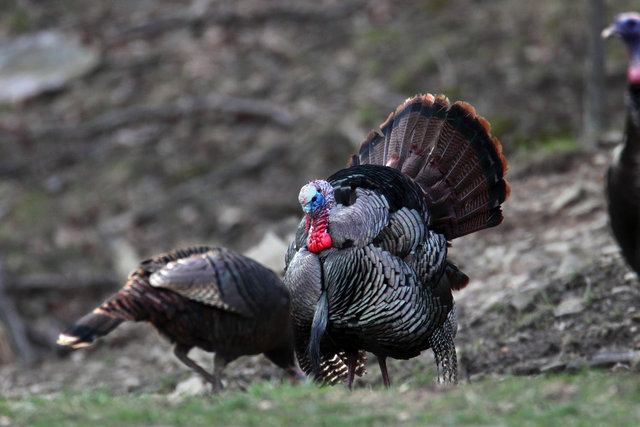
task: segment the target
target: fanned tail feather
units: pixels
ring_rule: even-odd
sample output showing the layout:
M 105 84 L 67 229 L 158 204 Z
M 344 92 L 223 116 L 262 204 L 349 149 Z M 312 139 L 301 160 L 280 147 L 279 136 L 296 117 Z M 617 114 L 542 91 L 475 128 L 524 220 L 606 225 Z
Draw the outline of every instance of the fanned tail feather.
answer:
M 429 209 L 429 227 L 451 239 L 500 224 L 503 218 L 500 206 L 509 196 L 510 188 L 504 177 L 507 167 L 500 142 L 490 135 L 490 125 L 485 119 L 477 115 L 473 107 L 465 102 L 450 103 L 444 95 L 435 96 L 427 94 L 408 99 L 393 112 L 380 127 L 380 132 L 371 131 L 361 144 L 358 159 L 352 159 L 352 164 L 375 164 L 396 168 L 414 180 L 423 190 Z

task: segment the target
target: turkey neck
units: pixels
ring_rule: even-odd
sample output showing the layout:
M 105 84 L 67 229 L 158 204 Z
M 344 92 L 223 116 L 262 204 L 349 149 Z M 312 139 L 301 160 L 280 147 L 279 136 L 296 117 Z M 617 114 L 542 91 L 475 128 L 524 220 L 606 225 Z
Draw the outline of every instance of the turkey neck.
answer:
M 330 236 L 327 231 L 329 220 L 330 206 L 328 203 L 312 216 L 307 213 L 306 222 L 309 234 L 307 246 L 308 250 L 312 252 L 317 253 L 324 249 L 331 247 L 332 242 Z
M 629 65 L 627 71 L 627 79 L 630 86 L 640 85 L 640 38 L 628 42 L 628 45 L 630 53 L 630 60 Z
M 627 163 L 632 166 L 640 161 L 640 83 L 629 83 L 627 98 L 627 114 L 625 136 L 624 147 L 621 156 L 621 163 Z

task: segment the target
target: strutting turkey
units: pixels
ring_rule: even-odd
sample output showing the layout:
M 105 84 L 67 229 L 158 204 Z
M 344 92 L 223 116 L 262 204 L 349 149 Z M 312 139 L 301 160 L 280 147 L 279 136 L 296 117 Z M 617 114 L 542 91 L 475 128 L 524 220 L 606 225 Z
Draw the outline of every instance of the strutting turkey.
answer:
M 202 246 L 173 251 L 142 262 L 138 268 L 130 274 L 125 286 L 59 336 L 58 344 L 79 348 L 91 345 L 96 339 L 109 333 L 124 321 L 147 321 L 174 344 L 174 354 L 183 363 L 201 375 L 218 390 L 222 388 L 221 375 L 226 364 L 241 356 L 263 353 L 270 360 L 283 369 L 296 381 L 305 377 L 295 364 L 289 308 L 290 302 L 288 292 L 276 274 L 256 261 L 227 249 Z M 213 376 L 187 355 L 194 346 L 215 353 Z
M 627 72 L 628 89 L 627 94 L 627 107 L 625 131 L 623 144 L 615 149 L 613 161 L 607 172 L 606 190 L 611 229 L 621 248 L 626 262 L 640 275 L 640 251 L 638 247 L 640 243 L 640 14 L 632 12 L 619 14 L 615 19 L 614 23 L 603 31 L 602 36 L 607 37 L 614 35 L 620 36 L 625 43 L 630 53 L 630 61 Z
M 447 249 L 451 239 L 500 224 L 503 219 L 500 205 L 509 197 L 510 187 L 503 177 L 508 167 L 499 140 L 491 137 L 489 123 L 465 102 L 450 103 L 446 96 L 426 94 L 407 99 L 380 127 L 380 131 L 371 131 L 361 144 L 359 156 L 353 156 L 349 166 L 324 180 L 315 180 L 302 187 L 298 198 L 305 215 L 287 252 L 284 282 L 290 292 L 295 347 L 300 367 L 320 383 L 331 384 L 346 380 L 349 389 L 355 376 L 364 374 L 365 350 L 377 356 L 385 387 L 391 386 L 385 358 L 410 359 L 429 347 L 434 351 L 439 380 L 457 383 L 457 364 L 454 340 L 457 329 L 456 309 L 451 291 L 466 287 L 469 278 L 447 259 Z

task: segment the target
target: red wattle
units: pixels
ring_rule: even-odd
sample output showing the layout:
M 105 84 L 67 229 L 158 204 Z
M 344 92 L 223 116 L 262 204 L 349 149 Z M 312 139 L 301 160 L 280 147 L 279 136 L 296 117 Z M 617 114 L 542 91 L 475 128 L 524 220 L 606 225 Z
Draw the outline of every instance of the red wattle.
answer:
M 325 206 L 313 216 L 307 215 L 305 222 L 307 227 L 307 231 L 309 234 L 307 246 L 308 250 L 314 253 L 318 253 L 323 250 L 331 247 L 332 243 L 331 236 L 327 233 L 329 218 L 329 206 Z
M 313 233 L 309 238 L 308 242 L 307 247 L 309 251 L 314 253 L 318 253 L 323 250 L 331 247 L 332 242 L 331 237 L 327 232 L 323 232 L 321 233 Z

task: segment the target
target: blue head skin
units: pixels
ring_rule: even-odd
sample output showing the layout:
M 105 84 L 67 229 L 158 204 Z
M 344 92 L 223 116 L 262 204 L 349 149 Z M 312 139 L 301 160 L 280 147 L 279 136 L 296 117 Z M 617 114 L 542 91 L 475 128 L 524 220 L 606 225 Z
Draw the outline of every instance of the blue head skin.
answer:
M 298 199 L 304 213 L 312 215 L 325 205 L 325 199 L 321 192 L 316 188 L 316 186 L 310 183 L 302 187 Z
M 321 180 L 314 180 L 303 186 L 299 193 L 298 200 L 304 212 L 312 217 L 324 210 L 327 214 L 335 204 L 334 191 L 332 186 L 327 181 Z
M 606 38 L 616 35 L 622 38 L 626 45 L 630 53 L 630 62 L 627 74 L 628 80 L 630 84 L 635 84 L 640 83 L 640 14 L 635 12 L 626 12 L 616 16 L 614 23 L 602 31 L 602 36 Z

